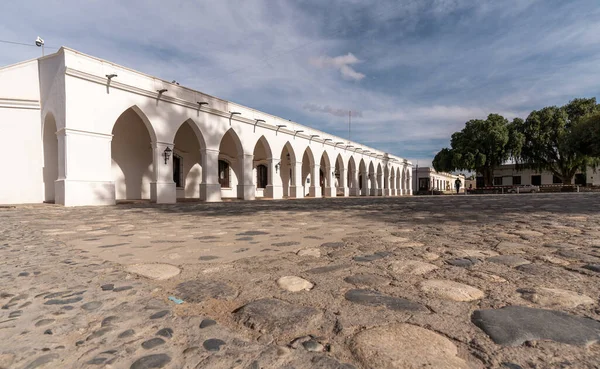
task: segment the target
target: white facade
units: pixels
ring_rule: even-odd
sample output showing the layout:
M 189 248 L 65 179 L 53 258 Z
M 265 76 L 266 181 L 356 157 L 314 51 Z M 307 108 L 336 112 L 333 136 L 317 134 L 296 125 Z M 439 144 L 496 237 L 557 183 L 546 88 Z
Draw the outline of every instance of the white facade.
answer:
M 554 176 L 552 172 L 548 171 L 537 171 L 530 169 L 525 169 L 517 170 L 515 164 L 504 164 L 499 167 L 494 169 L 494 177 L 493 181 L 494 186 L 536 185 L 562 185 L 562 181 Z M 571 184 L 592 185 L 600 185 L 600 173 L 589 166 L 585 172 L 578 171 L 574 177 Z M 478 187 L 482 187 L 483 178 L 478 176 Z
M 432 168 L 428 167 L 418 167 L 413 169 L 413 188 L 417 191 L 439 191 L 447 193 L 456 193 L 455 182 L 457 178 L 462 182 L 458 192 L 464 192 L 465 182 L 465 176 L 461 174 L 457 175 L 451 173 L 439 172 Z
M 66 48 L 61 48 L 57 53 L 0 69 L 0 128 L 10 160 L 1 161 L 0 204 L 53 202 L 69 206 L 114 204 L 119 200 L 148 199 L 158 203 L 174 203 L 179 199 L 198 199 L 217 202 L 224 198 L 253 199 L 257 197 L 284 198 L 351 196 L 397 196 L 412 193 L 412 164 L 405 159 L 237 104 L 220 99 Z

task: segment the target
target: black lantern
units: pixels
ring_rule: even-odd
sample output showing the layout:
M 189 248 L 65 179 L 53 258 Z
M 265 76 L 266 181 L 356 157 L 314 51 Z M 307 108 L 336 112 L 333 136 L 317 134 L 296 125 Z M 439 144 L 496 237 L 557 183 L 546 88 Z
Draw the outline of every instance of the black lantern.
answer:
M 171 148 L 167 146 L 163 153 L 165 160 L 165 164 L 167 164 L 171 154 L 172 153 L 172 149 L 169 149 Z
M 280 162 L 278 162 L 275 166 L 276 173 L 278 173 L 279 170 L 281 165 L 280 166 Z

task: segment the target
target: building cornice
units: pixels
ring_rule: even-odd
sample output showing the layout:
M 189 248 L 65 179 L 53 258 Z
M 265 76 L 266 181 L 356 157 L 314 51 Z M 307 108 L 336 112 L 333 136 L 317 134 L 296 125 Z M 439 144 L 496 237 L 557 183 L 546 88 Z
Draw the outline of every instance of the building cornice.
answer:
M 106 134 L 81 130 L 70 128 L 61 128 L 55 133 L 66 136 L 73 135 L 88 136 L 92 137 L 103 138 L 108 140 L 112 140 L 113 135 L 111 134 Z
M 341 138 L 316 129 L 291 122 L 301 128 L 305 128 L 310 131 L 299 133 L 292 129 L 285 127 L 279 128 L 275 125 L 260 122 L 237 115 L 231 115 L 230 112 L 226 112 L 209 107 L 201 106 L 200 108 L 196 102 L 192 102 L 172 96 L 166 95 L 158 95 L 156 91 L 141 88 L 127 84 L 112 80 L 72 68 L 66 66 L 65 73 L 66 75 L 102 85 L 109 89 L 113 88 L 169 103 L 188 108 L 193 110 L 212 114 L 220 117 L 226 119 L 255 126 L 311 141 L 320 143 L 331 147 L 345 151 L 355 151 L 337 143 L 343 141 L 347 144 L 364 147 L 375 151 L 367 154 L 361 153 L 361 155 L 387 162 L 397 159 L 401 163 L 405 165 L 412 165 L 406 159 L 394 156 L 384 152 L 353 141 L 348 141 Z M 122 67 L 133 73 L 161 81 L 160 79 L 132 70 L 128 68 Z M 311 133 L 321 133 L 327 137 L 311 138 Z M 203 93 L 181 86 L 176 87 L 204 95 Z M 228 101 L 208 95 L 206 96 L 221 102 L 229 103 Z M 270 115 L 247 107 L 243 107 L 259 114 Z M 334 138 L 326 141 L 325 138 Z M 87 55 L 76 52 L 79 54 L 87 56 Z
M 26 109 L 40 110 L 40 105 L 39 100 L 19 99 L 0 98 L 0 108 Z

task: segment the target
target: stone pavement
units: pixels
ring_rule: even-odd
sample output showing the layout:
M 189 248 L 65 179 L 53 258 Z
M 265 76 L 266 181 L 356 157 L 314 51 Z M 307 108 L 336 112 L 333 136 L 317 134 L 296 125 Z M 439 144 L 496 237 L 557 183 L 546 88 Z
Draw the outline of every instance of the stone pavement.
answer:
M 324 369 L 379 368 L 598 368 L 600 361 L 600 212 L 599 194 L 572 194 L 332 199 L 178 204 L 174 205 L 127 204 L 110 207 L 65 208 L 45 205 L 0 208 L 0 368 L 173 368 L 320 368 Z

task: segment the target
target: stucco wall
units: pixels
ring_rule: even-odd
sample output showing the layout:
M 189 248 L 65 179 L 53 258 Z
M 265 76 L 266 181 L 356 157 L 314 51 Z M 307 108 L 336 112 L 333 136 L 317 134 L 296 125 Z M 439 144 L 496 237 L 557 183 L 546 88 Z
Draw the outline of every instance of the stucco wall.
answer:
M 31 203 L 39 203 L 43 202 L 41 128 L 39 110 L 27 109 L 0 108 L 0 133 L 4 137 L 2 150 L 5 154 L 0 165 L 0 204 Z
M 29 203 L 38 203 L 43 201 L 42 168 L 42 129 L 39 105 L 39 90 L 37 61 L 35 60 L 0 69 L 0 135 L 3 139 L 2 149 L 5 154 L 0 165 L 0 204 Z

